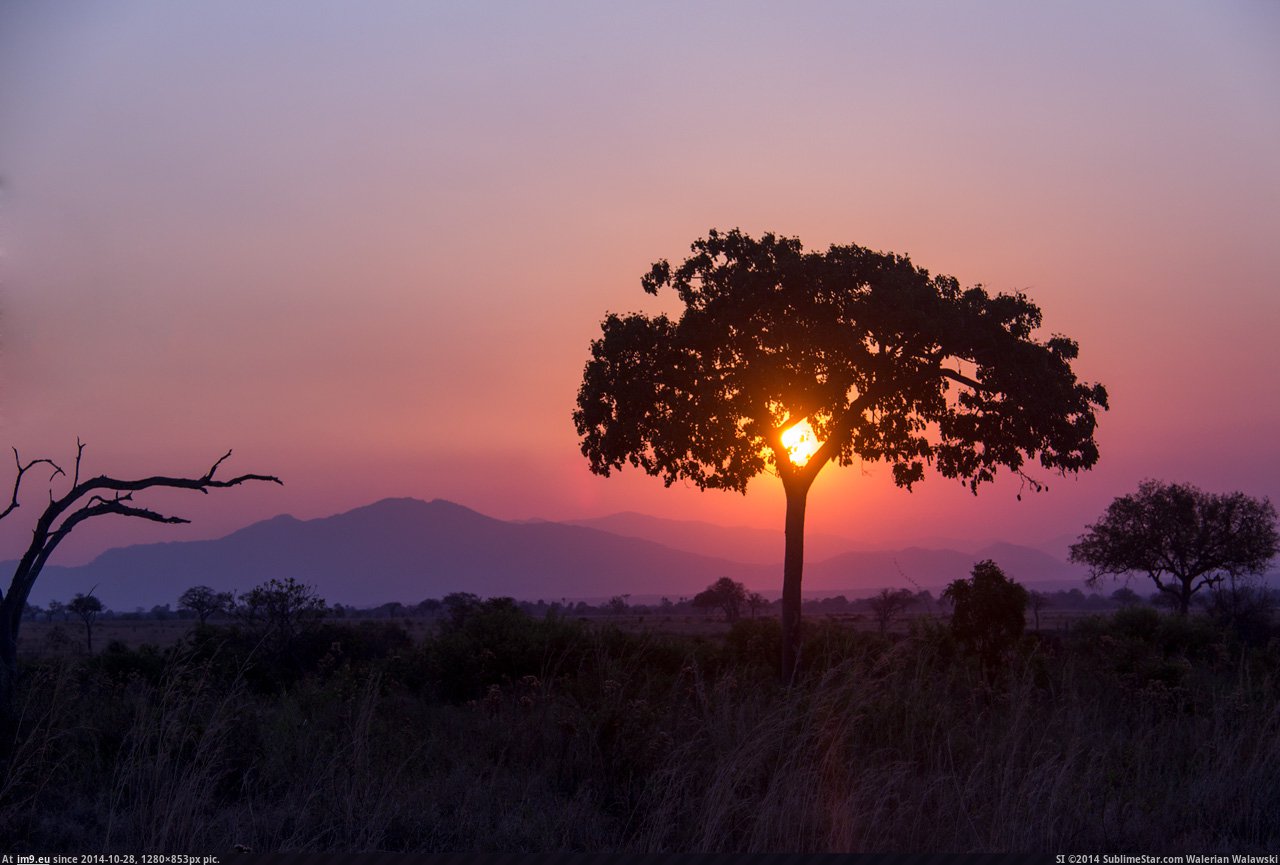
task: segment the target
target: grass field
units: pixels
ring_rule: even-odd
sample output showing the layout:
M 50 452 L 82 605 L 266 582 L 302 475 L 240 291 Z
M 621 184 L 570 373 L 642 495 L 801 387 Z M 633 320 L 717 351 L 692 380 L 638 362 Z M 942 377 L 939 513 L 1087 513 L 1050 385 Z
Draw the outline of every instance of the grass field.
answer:
M 861 623 L 809 622 L 798 683 L 780 686 L 776 622 L 591 622 L 534 619 L 495 601 L 421 632 L 405 631 L 402 620 L 326 623 L 288 635 L 215 628 L 180 635 L 187 622 L 114 623 L 122 641 L 167 635 L 168 651 L 114 644 L 103 629 L 95 656 L 27 656 L 12 754 L 0 791 L 0 834 L 14 852 L 127 851 L 326 850 L 463 851 L 975 851 L 1266 852 L 1280 846 L 1280 634 L 1273 625 L 1246 635 L 1202 619 L 1182 620 L 1144 608 L 1073 620 L 1071 629 L 1027 636 L 994 670 L 985 670 L 951 638 L 945 625 L 918 617 L 908 631 L 882 637 Z M 651 624 L 690 629 L 686 635 L 644 631 Z M 39 643 L 44 623 L 23 635 Z

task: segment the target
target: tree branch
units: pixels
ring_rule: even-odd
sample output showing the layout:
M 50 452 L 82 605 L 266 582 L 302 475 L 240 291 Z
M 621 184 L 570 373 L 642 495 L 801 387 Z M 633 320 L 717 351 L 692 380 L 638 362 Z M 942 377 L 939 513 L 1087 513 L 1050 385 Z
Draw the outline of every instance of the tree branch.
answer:
M 10 502 L 3 512 L 0 512 L 0 520 L 19 507 L 18 497 L 21 483 L 26 472 L 38 464 L 49 464 L 54 470 L 50 477 L 50 481 L 57 476 L 65 473 L 58 465 L 51 460 L 46 458 L 32 460 L 24 466 L 21 462 L 17 448 L 13 448 L 17 472 Z
M 10 630 L 16 632 L 16 618 L 35 582 L 52 553 L 73 528 L 87 519 L 112 514 L 169 524 L 184 524 L 190 521 L 181 517 L 165 515 L 153 510 L 132 504 L 133 493 L 154 487 L 197 490 L 205 494 L 212 488 L 226 488 L 257 480 L 283 484 L 279 478 L 272 475 L 246 474 L 225 480 L 214 480 L 215 471 L 232 455 L 230 450 L 216 461 L 203 476 L 196 478 L 157 476 L 136 480 L 123 480 L 104 475 L 80 481 L 79 470 L 85 445 L 77 438 L 77 454 L 73 487 L 64 495 L 55 499 L 51 490 L 49 503 L 37 521 L 31 543 L 14 572 L 7 595 L 1 596 L 0 609 L 12 620 Z M 54 467 L 52 478 L 66 473 L 49 459 L 36 460 L 23 465 L 14 449 L 19 471 L 11 503 L 0 515 L 0 519 L 18 506 L 17 495 L 23 475 L 35 465 L 44 462 Z
M 858 417 L 881 398 L 880 388 L 873 386 L 864 391 L 842 411 L 839 417 L 833 422 L 830 434 L 804 466 L 798 469 L 797 473 L 811 484 L 819 471 L 838 453 L 841 442 L 847 439 Z
M 74 478 L 71 486 L 74 487 L 79 483 L 80 468 L 83 452 L 85 445 L 77 435 L 77 452 L 74 471 Z
M 965 385 L 977 391 L 990 392 L 990 389 L 974 379 L 964 375 L 958 371 L 943 367 L 939 367 L 938 372 L 941 376 Z

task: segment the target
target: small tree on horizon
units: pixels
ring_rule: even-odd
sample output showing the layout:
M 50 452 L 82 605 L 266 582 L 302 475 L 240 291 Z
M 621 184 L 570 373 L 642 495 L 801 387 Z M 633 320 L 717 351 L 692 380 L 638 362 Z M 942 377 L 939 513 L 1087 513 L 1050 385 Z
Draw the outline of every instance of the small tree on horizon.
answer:
M 1038 633 L 1040 630 L 1040 615 L 1042 611 L 1048 607 L 1052 606 L 1052 598 L 1045 592 L 1035 590 L 1031 590 L 1027 592 L 1028 606 L 1032 613 L 1034 630 Z
M 886 634 L 888 626 L 898 615 L 917 602 L 917 596 L 909 590 L 904 588 L 894 589 L 884 588 L 870 598 L 868 603 L 879 626 L 879 631 L 882 636 Z
M 1254 499 L 1240 492 L 1225 494 L 1207 493 L 1192 485 L 1145 480 L 1136 492 L 1115 499 L 1098 522 L 1091 525 L 1070 549 L 1070 561 L 1086 564 L 1092 570 L 1086 582 L 1094 588 L 1105 578 L 1127 578 L 1136 573 L 1146 574 L 1179 615 L 1186 617 L 1193 598 L 1204 589 L 1264 573 L 1280 546 L 1276 527 L 1277 511 L 1268 498 Z
M 732 624 L 740 619 L 742 607 L 748 603 L 749 596 L 744 585 L 727 577 L 720 577 L 704 591 L 697 594 L 691 602 L 693 607 L 700 609 L 720 609 L 725 612 L 726 621 Z
M 281 580 L 272 578 L 238 597 L 236 612 L 249 625 L 261 626 L 281 644 L 288 643 L 303 625 L 319 621 L 328 611 L 327 604 L 312 586 L 301 583 L 292 577 Z
M 590 348 L 573 417 L 590 470 L 605 477 L 627 465 L 661 478 L 667 486 L 686 479 L 699 488 L 746 492 L 749 480 L 766 471 L 778 477 L 786 494 L 782 613 L 782 678 L 794 679 L 802 605 L 803 541 L 807 495 L 817 475 L 828 463 L 887 462 L 896 484 L 909 489 L 924 477 L 926 465 L 974 490 L 1007 467 L 1035 491 L 1044 486 L 1025 472 L 1029 462 L 1063 475 L 1089 469 L 1098 459 L 1095 412 L 1108 406 L 1103 386 L 1078 382 L 1071 366 L 1079 348 L 1065 335 L 1036 340 L 1042 312 L 1022 294 L 991 296 L 981 285 L 963 290 L 953 277 L 931 274 L 904 257 L 850 245 L 806 252 L 798 239 L 766 234 L 758 240 L 737 230 L 707 233 L 678 268 L 660 259 L 640 281 L 647 294 L 671 288 L 685 308 L 680 317 L 608 314 Z
M 219 592 L 205 585 L 196 585 L 184 591 L 178 600 L 179 610 L 188 610 L 196 615 L 199 625 L 204 626 L 208 618 L 216 614 L 224 613 L 232 609 L 234 605 L 234 596 L 232 592 Z
M 1111 593 L 1110 600 L 1125 607 L 1140 604 L 1142 600 L 1138 593 L 1127 586 L 1122 586 Z
M 71 602 L 67 603 L 67 609 L 82 620 L 86 629 L 86 646 L 88 653 L 92 655 L 92 631 L 97 615 L 103 611 L 104 607 L 101 601 L 91 593 L 87 595 L 78 592 Z

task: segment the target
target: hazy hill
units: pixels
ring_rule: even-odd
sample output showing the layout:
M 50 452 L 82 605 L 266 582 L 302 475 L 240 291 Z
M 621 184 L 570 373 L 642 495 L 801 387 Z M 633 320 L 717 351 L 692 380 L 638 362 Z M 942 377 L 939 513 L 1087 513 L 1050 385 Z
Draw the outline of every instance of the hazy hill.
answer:
M 723 526 L 709 522 L 666 519 L 633 512 L 623 512 L 597 518 L 569 521 L 565 523 L 597 529 L 624 536 L 642 538 L 675 549 L 755 564 L 777 564 L 783 560 L 785 538 L 780 522 L 778 530 Z M 856 549 L 859 545 L 850 538 L 814 532 L 805 534 L 805 547 L 808 560 L 817 561 Z
M 328 601 L 368 606 L 393 600 L 411 602 L 456 591 L 527 598 L 593 597 L 635 590 L 685 596 L 726 575 L 754 586 L 773 570 L 670 549 L 654 543 L 579 526 L 551 523 L 516 523 L 494 519 L 444 500 L 389 499 L 326 518 L 302 521 L 286 515 L 259 522 L 217 540 L 158 543 L 115 548 L 82 567 L 46 569 L 32 596 L 35 604 L 98 586 L 97 595 L 111 608 L 124 610 L 173 601 L 182 590 L 197 583 L 240 592 L 273 577 L 294 577 L 315 586 Z
M 513 522 L 494 519 L 445 500 L 389 499 L 329 517 L 304 521 L 285 515 L 257 523 L 219 539 L 138 545 L 109 550 L 89 564 L 74 568 L 49 567 L 38 583 L 31 602 L 42 604 L 97 587 L 97 594 L 110 608 L 121 610 L 170 603 L 187 587 L 203 583 L 221 590 L 243 591 L 273 577 L 293 577 L 315 586 L 328 601 L 366 606 L 391 601 L 412 602 L 457 591 L 531 599 L 600 598 L 616 594 L 690 596 L 721 576 L 728 576 L 775 597 L 781 582 L 781 540 L 767 531 L 622 515 L 590 522 L 671 538 L 691 549 L 681 549 L 588 526 L 541 521 Z M 820 560 L 810 543 L 804 590 L 862 595 L 886 586 L 918 585 L 933 590 L 969 572 L 975 560 L 991 557 L 1022 582 L 1079 582 L 1083 572 L 1037 550 L 1008 544 L 991 545 L 975 552 L 915 547 L 892 551 L 851 551 Z M 751 561 L 746 563 L 690 550 L 731 550 L 736 543 Z

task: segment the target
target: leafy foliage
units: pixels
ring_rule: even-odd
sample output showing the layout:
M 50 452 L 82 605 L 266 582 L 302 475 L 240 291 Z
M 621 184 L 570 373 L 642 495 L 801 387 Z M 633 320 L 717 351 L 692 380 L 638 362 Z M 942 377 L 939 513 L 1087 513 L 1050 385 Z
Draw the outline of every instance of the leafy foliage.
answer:
M 916 595 L 909 589 L 881 589 L 868 602 L 871 608 L 871 613 L 875 618 L 882 634 L 889 628 L 889 624 L 901 613 L 906 612 L 907 608 L 916 602 Z
M 954 606 L 950 627 L 957 641 L 978 658 L 990 676 L 1000 667 L 1008 651 L 1015 646 L 1025 630 L 1025 612 L 1028 601 L 1028 592 L 1023 586 L 1008 578 L 992 560 L 985 560 L 975 565 L 970 580 L 955 580 L 943 591 L 943 598 Z
M 234 595 L 230 592 L 219 592 L 207 586 L 199 585 L 188 588 L 178 599 L 180 609 L 189 610 L 195 614 L 201 625 L 205 624 L 209 617 L 215 614 L 227 612 L 234 607 Z
M 1005 466 L 1038 491 L 1044 485 L 1025 471 L 1029 460 L 1057 473 L 1079 472 L 1096 464 L 1095 412 L 1108 406 L 1103 386 L 1078 382 L 1071 366 L 1079 347 L 1065 336 L 1036 339 L 1042 312 L 1022 294 L 990 294 L 980 285 L 963 290 L 954 277 L 932 274 L 901 256 L 848 245 L 807 253 L 798 239 L 766 234 L 757 240 L 735 229 L 724 234 L 714 229 L 691 245 L 692 255 L 677 267 L 662 259 L 640 280 L 646 293 L 671 288 L 685 307 L 680 317 L 608 314 L 590 348 L 573 419 L 592 472 L 605 476 L 630 464 L 670 485 L 684 478 L 702 489 L 746 490 L 749 480 L 767 470 L 779 476 L 788 495 L 782 602 L 783 677 L 794 675 L 799 637 L 805 501 L 812 482 L 827 463 L 888 462 L 896 484 L 911 489 L 931 463 L 943 476 L 960 480 L 974 492 Z M 783 434 L 806 420 L 818 445 L 806 459 L 793 460 Z
M 1205 588 L 1263 572 L 1279 549 L 1275 509 L 1268 499 L 1257 500 L 1242 493 L 1209 494 L 1191 485 L 1148 480 L 1141 483 L 1137 492 L 1117 498 L 1098 522 L 1090 526 L 1071 549 L 1070 560 L 1090 565 L 1089 585 L 1096 585 L 1104 578 L 1144 572 L 1185 617 L 1193 596 Z
M 735 229 L 724 234 L 715 230 L 692 245 L 693 255 L 677 268 L 660 260 L 641 281 L 648 293 L 671 287 L 686 307 L 681 317 L 609 314 L 585 368 L 574 419 L 592 470 L 605 476 L 629 463 L 670 483 L 686 478 L 700 487 L 745 491 L 748 480 L 768 468 L 785 476 L 791 469 L 780 440 L 782 429 L 807 417 L 823 446 L 810 463 L 888 460 L 900 485 L 908 487 L 922 478 L 926 461 L 946 476 L 963 480 L 973 489 L 993 478 L 999 465 L 1021 472 L 1027 457 L 1051 470 L 1076 472 L 1096 463 L 1095 410 L 1108 404 L 1103 387 L 1078 383 L 1069 363 L 1077 356 L 1077 343 L 1060 335 L 1041 342 L 1031 336 L 1041 323 L 1041 311 L 1023 295 L 991 295 L 980 286 L 962 290 L 954 277 L 931 275 L 905 257 L 852 246 L 833 246 L 826 252 L 805 252 L 799 240 L 767 234 L 757 241 Z
M 740 619 L 742 608 L 749 603 L 749 595 L 744 585 L 727 577 L 721 577 L 706 589 L 695 596 L 691 603 L 696 608 L 704 609 L 719 608 L 725 613 L 726 620 L 732 624 Z
M 326 603 L 312 587 L 298 582 L 290 577 L 283 580 L 271 579 L 240 596 L 237 612 L 242 619 L 251 624 L 263 626 L 268 632 L 282 642 L 289 641 L 302 625 L 320 620 L 327 612 Z
M 102 601 L 92 594 L 77 593 L 73 599 L 66 608 L 70 613 L 79 617 L 85 625 L 86 631 L 86 644 L 88 651 L 92 653 L 92 630 L 95 619 L 104 609 Z

